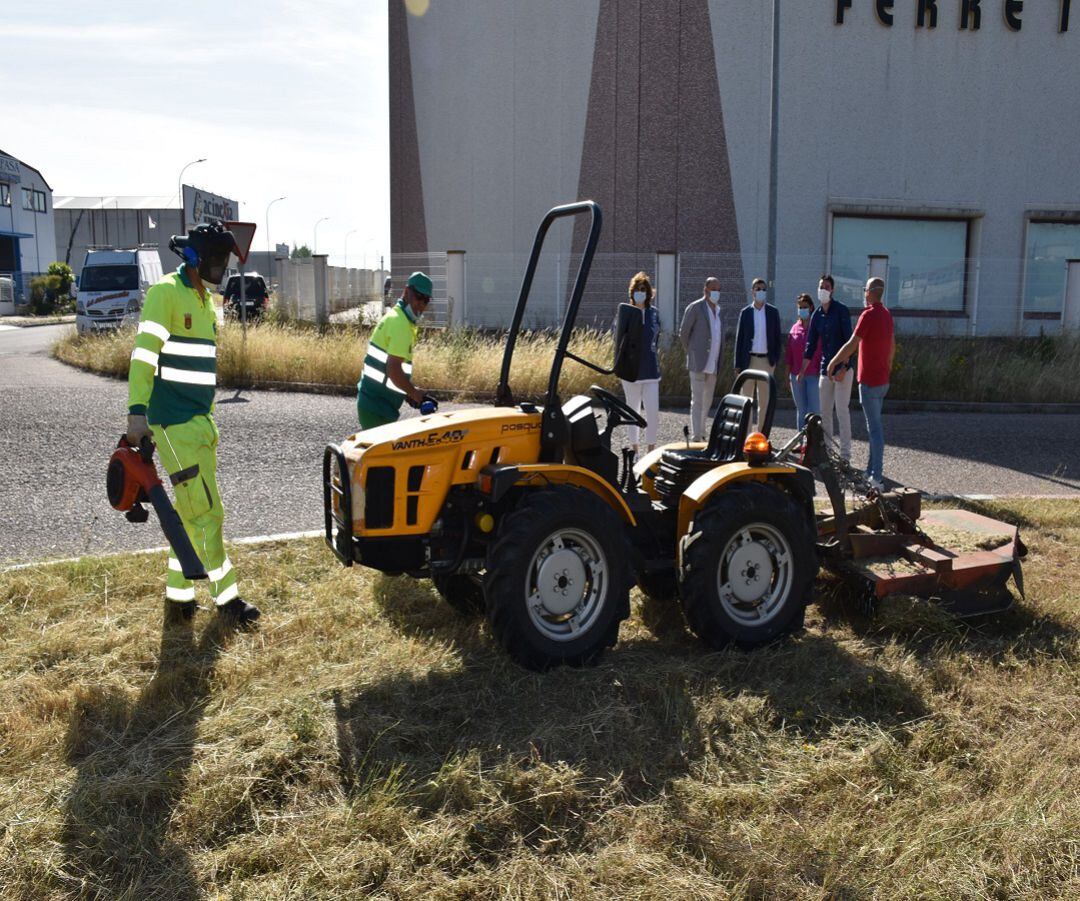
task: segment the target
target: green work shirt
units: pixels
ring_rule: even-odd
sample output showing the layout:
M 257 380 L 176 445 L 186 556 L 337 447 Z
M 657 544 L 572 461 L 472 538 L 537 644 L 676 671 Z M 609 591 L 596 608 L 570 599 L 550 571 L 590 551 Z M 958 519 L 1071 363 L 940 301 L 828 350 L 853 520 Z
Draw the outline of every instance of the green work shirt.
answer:
M 413 350 L 418 333 L 418 326 L 403 303 L 399 301 L 383 317 L 373 332 L 369 342 L 358 387 L 358 407 L 392 420 L 396 418 L 406 394 L 389 380 L 387 370 L 388 356 L 401 357 L 403 373 L 411 380 Z
M 212 410 L 216 386 L 216 313 L 209 291 L 202 297 L 187 277 L 182 266 L 149 289 L 142 311 L 129 366 L 129 413 L 146 414 L 149 423 L 166 426 L 186 422 L 198 415 L 209 414 Z

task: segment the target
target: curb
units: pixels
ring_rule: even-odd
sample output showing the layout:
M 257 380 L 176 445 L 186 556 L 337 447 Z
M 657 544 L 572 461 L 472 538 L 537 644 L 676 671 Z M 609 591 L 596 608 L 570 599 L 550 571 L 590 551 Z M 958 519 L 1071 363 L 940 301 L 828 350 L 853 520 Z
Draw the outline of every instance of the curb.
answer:
M 65 317 L 48 319 L 43 321 L 9 321 L 13 319 L 18 320 L 23 317 L 0 317 L 0 325 L 6 325 L 16 328 L 31 328 L 44 326 L 63 325 L 71 325 L 75 324 L 75 317 L 71 315 L 70 319 Z

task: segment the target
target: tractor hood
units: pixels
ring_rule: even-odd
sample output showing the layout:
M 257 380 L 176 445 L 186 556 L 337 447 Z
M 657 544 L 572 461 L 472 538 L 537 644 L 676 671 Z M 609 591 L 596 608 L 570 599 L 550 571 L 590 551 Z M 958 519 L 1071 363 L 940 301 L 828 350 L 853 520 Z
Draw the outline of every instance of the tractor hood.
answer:
M 382 530 L 372 526 L 373 516 L 364 522 L 364 497 L 371 497 L 374 490 L 385 492 L 393 497 L 394 514 L 386 513 L 386 534 L 423 534 L 428 532 L 450 489 L 460 485 L 474 485 L 485 466 L 534 463 L 539 460 L 541 413 L 512 407 L 480 407 L 405 419 L 354 434 L 340 444 L 349 471 L 354 501 L 354 534 L 378 535 Z

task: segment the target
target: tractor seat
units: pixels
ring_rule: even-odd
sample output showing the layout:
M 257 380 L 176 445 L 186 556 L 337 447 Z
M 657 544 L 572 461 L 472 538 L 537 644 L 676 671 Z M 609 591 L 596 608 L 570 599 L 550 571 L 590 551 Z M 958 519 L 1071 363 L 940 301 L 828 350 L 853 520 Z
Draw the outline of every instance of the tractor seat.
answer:
M 743 455 L 743 448 L 749 428 L 752 406 L 752 398 L 739 394 L 727 394 L 722 400 L 711 429 L 708 443 L 704 449 L 674 448 L 665 450 L 661 457 L 658 473 L 654 483 L 657 491 L 666 502 L 675 502 L 691 483 L 704 473 L 720 465 L 741 460 Z
M 596 417 L 596 401 L 588 395 L 579 395 L 572 398 L 563 405 L 563 413 L 566 418 L 569 433 L 568 462 L 592 471 L 614 486 L 618 487 L 618 456 L 610 450 L 610 435 L 604 436 L 600 433 Z

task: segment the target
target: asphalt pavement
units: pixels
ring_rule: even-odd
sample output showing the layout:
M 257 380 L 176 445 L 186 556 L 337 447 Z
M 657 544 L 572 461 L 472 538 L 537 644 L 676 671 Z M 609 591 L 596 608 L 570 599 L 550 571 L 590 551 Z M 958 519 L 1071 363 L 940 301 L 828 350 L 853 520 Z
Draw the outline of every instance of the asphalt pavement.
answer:
M 160 546 L 164 539 L 153 521 L 133 526 L 107 504 L 104 486 L 106 463 L 126 423 L 126 383 L 77 371 L 49 358 L 48 349 L 67 326 L 0 330 L 0 564 Z M 313 394 L 218 391 L 216 417 L 220 428 L 219 479 L 226 510 L 225 534 L 230 539 L 317 529 L 322 526 L 321 457 L 324 445 L 354 432 L 357 426 L 354 398 Z M 1080 496 L 1080 414 L 885 414 L 885 476 L 932 494 Z M 662 412 L 660 442 L 681 440 L 686 411 Z M 866 460 L 865 427 L 860 413 L 853 410 L 853 462 L 863 466 Z M 774 442 L 791 435 L 794 412 L 778 410 Z

